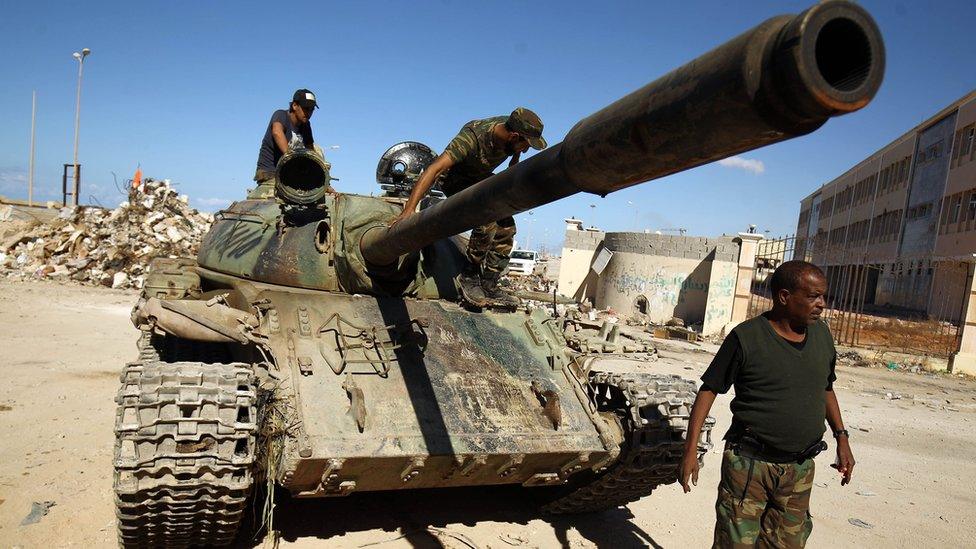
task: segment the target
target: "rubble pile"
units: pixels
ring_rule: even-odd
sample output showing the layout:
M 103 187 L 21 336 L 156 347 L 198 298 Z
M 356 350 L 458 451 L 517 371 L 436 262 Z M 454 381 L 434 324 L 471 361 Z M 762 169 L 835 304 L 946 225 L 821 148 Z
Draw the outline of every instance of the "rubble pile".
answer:
M 187 197 L 176 192 L 167 180 L 145 179 L 141 188 L 131 191 L 128 201 L 113 210 L 91 207 L 63 208 L 56 219 L 48 223 L 17 223 L 5 228 L 0 224 L 0 274 L 9 278 L 40 278 L 67 279 L 116 288 L 141 288 L 148 264 L 153 257 L 194 256 L 204 234 L 209 230 L 213 217 L 189 207 Z

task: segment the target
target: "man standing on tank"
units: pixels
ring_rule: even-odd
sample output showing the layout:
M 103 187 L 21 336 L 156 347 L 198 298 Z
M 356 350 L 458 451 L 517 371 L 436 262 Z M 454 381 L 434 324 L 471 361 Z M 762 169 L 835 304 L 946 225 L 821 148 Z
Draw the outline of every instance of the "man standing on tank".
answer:
M 291 149 L 303 148 L 316 151 L 310 123 L 310 119 L 317 104 L 315 96 L 309 89 L 299 89 L 294 94 L 288 110 L 279 109 L 273 113 L 260 147 L 255 177 L 258 186 L 247 194 L 249 199 L 272 198 L 274 194 L 275 172 L 278 160 Z
M 771 275 L 772 309 L 735 327 L 726 339 L 701 379 L 703 383 L 693 406 L 679 477 L 685 493 L 690 492 L 689 480 L 697 486 L 699 468 L 697 450 L 701 429 L 717 394 L 724 394 L 733 386 L 736 394 L 730 406 L 734 417 L 726 436 L 718 493 L 713 548 L 768 547 L 803 548 L 813 526 L 808 510 L 814 475 L 814 456 L 826 448 L 824 420 L 830 425 L 837 445 L 835 467 L 842 475 L 841 485 L 849 484 L 855 463 L 834 390 L 836 352 L 828 326 L 819 319 L 825 305 L 826 279 L 819 267 L 804 261 L 786 261 Z
M 499 116 L 467 122 L 444 150 L 423 172 L 413 188 L 401 214 L 394 222 L 398 222 L 414 214 L 418 204 L 443 173 L 442 189 L 449 197 L 492 175 L 495 169 L 506 159 L 511 157 L 508 166 L 513 166 L 530 147 L 539 151 L 548 145 L 542 136 L 543 122 L 533 111 L 519 106 L 508 116 Z M 511 216 L 475 228 L 472 232 L 466 252 L 468 263 L 457 279 L 463 299 L 478 307 L 490 304 L 505 306 L 518 304 L 517 299 L 498 288 L 498 279 L 508 263 L 516 232 L 515 220 Z

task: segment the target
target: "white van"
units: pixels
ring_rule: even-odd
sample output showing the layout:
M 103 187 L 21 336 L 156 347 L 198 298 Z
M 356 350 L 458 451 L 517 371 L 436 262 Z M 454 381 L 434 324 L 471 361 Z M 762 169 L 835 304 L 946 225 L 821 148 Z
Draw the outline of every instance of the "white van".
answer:
M 511 251 L 508 269 L 508 274 L 517 275 L 530 275 L 534 274 L 539 257 L 539 252 L 530 250 L 516 250 Z

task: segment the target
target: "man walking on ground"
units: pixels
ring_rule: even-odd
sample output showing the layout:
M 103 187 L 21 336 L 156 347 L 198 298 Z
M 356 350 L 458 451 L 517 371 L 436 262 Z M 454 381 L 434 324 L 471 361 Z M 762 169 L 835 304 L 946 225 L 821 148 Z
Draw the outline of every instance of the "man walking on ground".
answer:
M 440 175 L 445 174 L 441 188 L 448 197 L 492 175 L 494 171 L 506 158 L 511 157 L 509 167 L 513 166 L 530 146 L 538 151 L 548 146 L 542 137 L 543 123 L 533 111 L 519 107 L 508 116 L 499 116 L 467 122 L 441 155 L 440 154 L 423 172 L 413 188 L 401 214 L 394 223 L 409 217 Z M 516 233 L 515 220 L 511 216 L 477 227 L 472 232 L 466 252 L 468 264 L 457 280 L 463 299 L 478 307 L 490 304 L 505 306 L 518 304 L 517 299 L 499 290 L 497 284 L 501 273 L 508 264 Z
M 818 266 L 802 261 L 788 261 L 779 266 L 771 277 L 772 309 L 737 326 L 725 340 L 702 378 L 703 384 L 694 403 L 679 478 L 685 493 L 690 492 L 689 480 L 696 486 L 699 469 L 697 449 L 701 428 L 716 397 L 735 387 L 735 397 L 731 404 L 732 424 L 726 435 L 718 494 L 713 547 L 726 548 L 763 547 L 803 548 L 813 526 L 808 510 L 814 475 L 814 456 L 827 447 L 823 440 L 825 418 L 837 443 L 836 467 L 843 476 L 841 485 L 849 484 L 855 463 L 834 390 L 836 352 L 827 326 L 819 318 L 825 306 L 826 278 Z
M 314 110 L 317 106 L 315 95 L 308 89 L 299 89 L 294 94 L 288 110 L 277 110 L 273 113 L 260 147 L 254 180 L 258 183 L 257 187 L 248 194 L 248 199 L 270 198 L 274 196 L 275 173 L 278 160 L 291 149 L 301 148 L 315 150 L 310 121 Z

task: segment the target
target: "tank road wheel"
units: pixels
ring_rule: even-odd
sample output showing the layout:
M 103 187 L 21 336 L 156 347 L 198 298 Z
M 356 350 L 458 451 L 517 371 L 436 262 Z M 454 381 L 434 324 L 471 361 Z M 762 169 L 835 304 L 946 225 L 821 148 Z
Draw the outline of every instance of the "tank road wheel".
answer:
M 590 376 L 593 397 L 601 412 L 610 412 L 616 414 L 625 431 L 625 440 L 618 459 L 601 472 L 572 478 L 564 490 L 543 507 L 544 513 L 563 514 L 593 512 L 619 507 L 648 495 L 659 485 L 676 482 L 691 408 L 696 396 L 695 382 L 675 376 L 638 373 L 614 374 L 597 372 Z M 699 451 L 699 461 L 711 446 L 710 432 L 714 422 L 710 417 L 703 429 Z
M 257 421 L 255 376 L 250 366 L 242 363 L 162 362 L 144 349 L 142 360 L 126 365 L 122 373 L 115 427 L 114 482 L 120 545 L 124 547 L 185 547 L 191 545 L 226 545 L 234 539 L 253 483 L 252 470 L 255 460 Z

